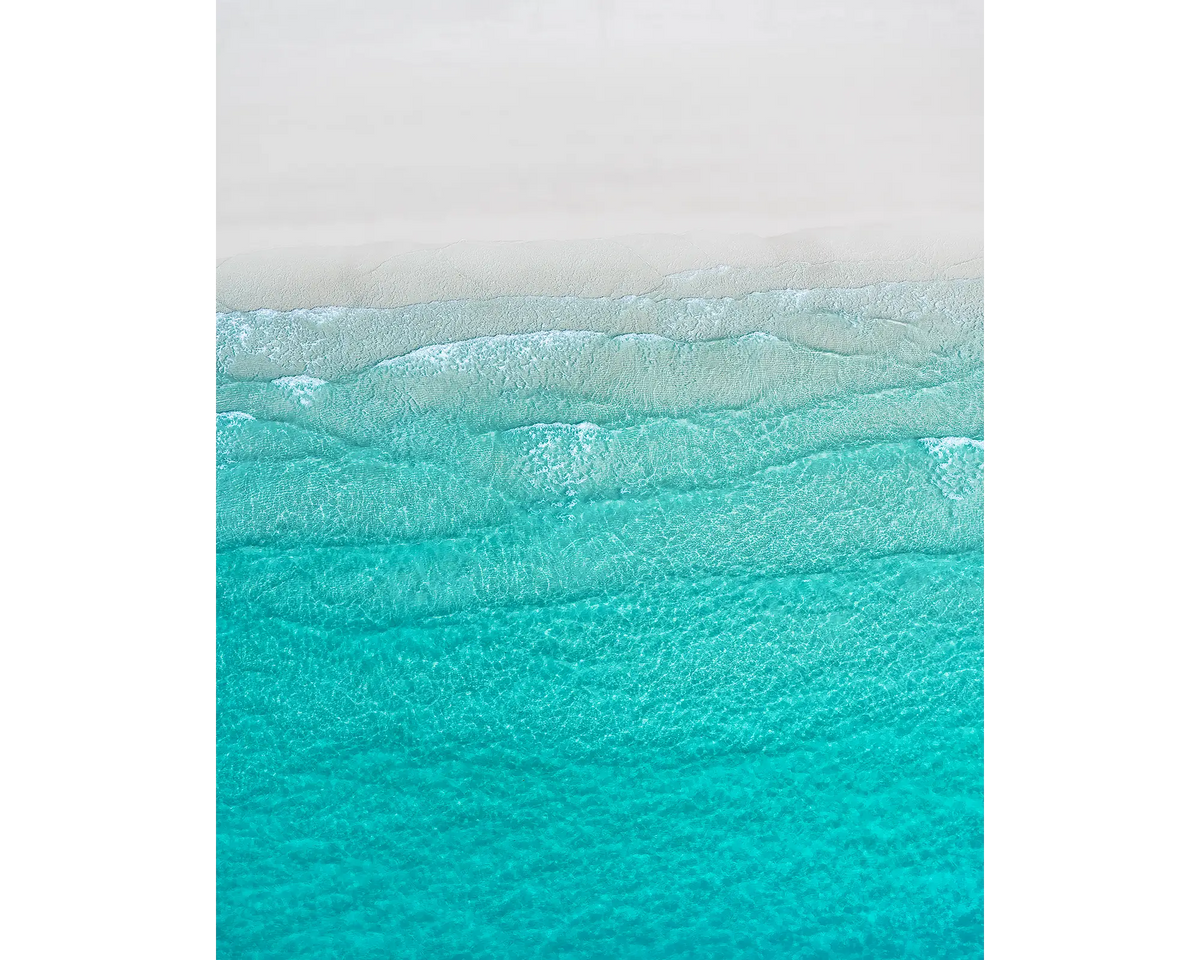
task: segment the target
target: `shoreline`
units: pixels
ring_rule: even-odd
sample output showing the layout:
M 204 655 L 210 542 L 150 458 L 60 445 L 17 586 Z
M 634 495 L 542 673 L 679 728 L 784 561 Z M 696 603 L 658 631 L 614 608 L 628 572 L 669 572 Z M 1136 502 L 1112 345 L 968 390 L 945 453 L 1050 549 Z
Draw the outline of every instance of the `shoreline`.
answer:
M 216 264 L 216 309 L 221 312 L 339 307 L 392 308 L 428 303 L 518 296 L 645 297 L 666 299 L 734 297 L 764 290 L 856 287 L 889 282 L 972 279 L 983 278 L 983 243 L 978 221 L 964 218 L 953 222 L 906 227 L 887 225 L 810 229 L 768 238 L 749 234 L 639 234 L 609 238 L 495 242 L 465 241 L 450 244 L 386 243 L 357 246 L 285 248 L 233 255 Z

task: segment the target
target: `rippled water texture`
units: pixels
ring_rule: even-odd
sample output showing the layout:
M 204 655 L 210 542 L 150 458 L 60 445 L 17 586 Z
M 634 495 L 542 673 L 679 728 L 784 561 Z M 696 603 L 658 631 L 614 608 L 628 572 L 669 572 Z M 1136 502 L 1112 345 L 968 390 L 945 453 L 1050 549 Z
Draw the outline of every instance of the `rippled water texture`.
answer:
M 961 281 L 766 293 L 725 300 L 506 298 L 381 309 L 218 314 L 218 955 L 233 958 L 975 957 L 982 954 L 983 370 L 982 282 Z

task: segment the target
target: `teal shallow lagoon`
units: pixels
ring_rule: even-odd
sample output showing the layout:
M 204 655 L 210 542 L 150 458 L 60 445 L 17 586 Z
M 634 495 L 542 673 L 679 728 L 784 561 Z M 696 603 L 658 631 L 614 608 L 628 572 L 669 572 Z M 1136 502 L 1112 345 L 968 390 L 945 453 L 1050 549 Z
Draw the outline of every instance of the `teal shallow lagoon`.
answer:
M 375 309 L 218 314 L 218 950 L 227 957 L 979 956 L 982 952 L 982 283 L 970 280 L 763 293 L 727 299 L 516 297 Z

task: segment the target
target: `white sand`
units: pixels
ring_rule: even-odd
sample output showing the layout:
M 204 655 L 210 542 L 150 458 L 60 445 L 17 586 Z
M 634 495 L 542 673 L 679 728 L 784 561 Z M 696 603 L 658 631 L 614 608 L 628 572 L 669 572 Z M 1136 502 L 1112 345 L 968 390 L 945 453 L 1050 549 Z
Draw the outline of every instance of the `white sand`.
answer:
M 982 251 L 982 4 L 924 0 L 646 2 L 432 3 L 313 0 L 280 6 L 264 0 L 223 0 L 218 8 L 218 302 L 226 307 L 391 304 L 509 292 L 735 292 L 749 285 L 841 283 L 980 273 Z M 673 275 L 720 265 L 703 280 Z
M 329 305 L 387 307 L 442 300 L 528 294 L 596 296 L 655 294 L 666 297 L 729 296 L 765 289 L 857 286 L 881 281 L 981 277 L 983 272 L 982 250 L 976 235 L 963 225 L 946 224 L 921 236 L 915 229 L 843 230 L 824 229 L 772 238 L 723 235 L 642 235 L 600 240 L 551 240 L 502 243 L 464 242 L 441 246 L 386 244 L 347 248 L 285 249 L 232 257 L 217 265 L 217 305 L 220 310 L 287 309 Z

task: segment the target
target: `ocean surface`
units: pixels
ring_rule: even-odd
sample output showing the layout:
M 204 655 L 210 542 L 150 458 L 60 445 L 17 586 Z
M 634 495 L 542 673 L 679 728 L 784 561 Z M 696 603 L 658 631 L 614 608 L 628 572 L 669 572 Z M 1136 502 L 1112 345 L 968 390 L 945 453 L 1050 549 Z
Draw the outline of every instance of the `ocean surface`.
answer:
M 378 310 L 333 308 L 217 314 L 217 955 L 228 958 L 981 957 L 983 946 L 983 281 L 965 280 L 803 291 L 777 290 L 726 299 L 507 297 Z

